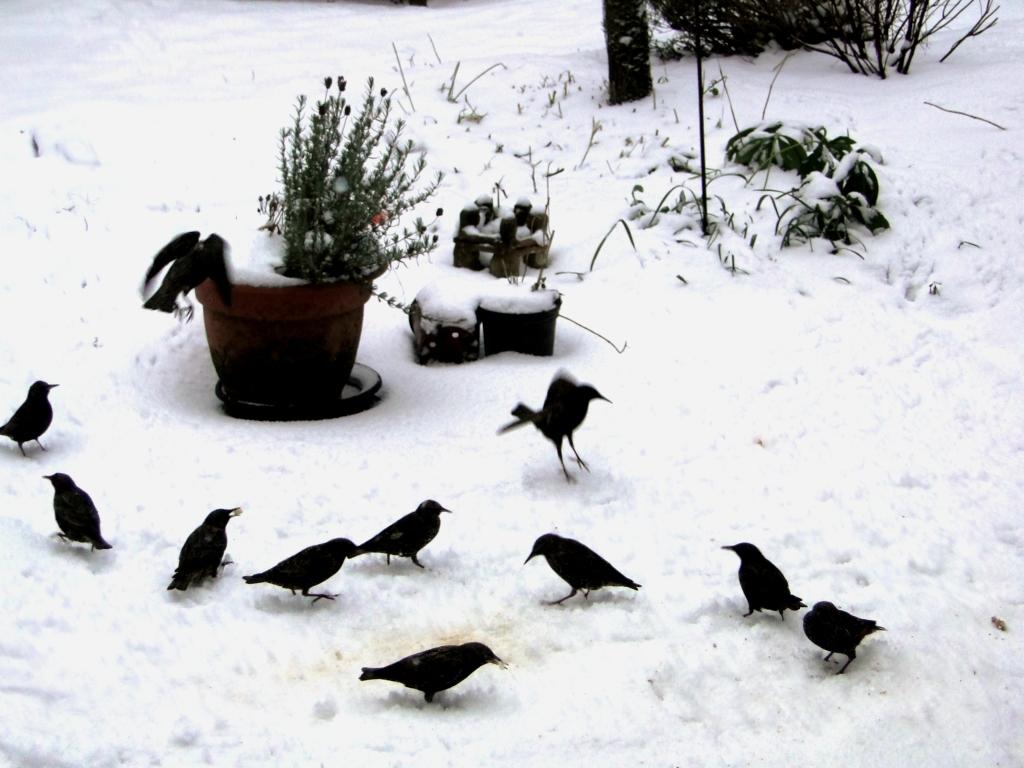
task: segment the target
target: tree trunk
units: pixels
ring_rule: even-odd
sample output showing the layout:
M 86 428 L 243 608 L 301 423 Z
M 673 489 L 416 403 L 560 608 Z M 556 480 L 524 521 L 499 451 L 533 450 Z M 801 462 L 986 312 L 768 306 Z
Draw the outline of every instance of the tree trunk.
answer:
M 646 0 L 603 0 L 604 22 L 609 71 L 609 100 L 612 105 L 644 98 L 652 92 L 649 58 L 649 31 L 646 13 Z

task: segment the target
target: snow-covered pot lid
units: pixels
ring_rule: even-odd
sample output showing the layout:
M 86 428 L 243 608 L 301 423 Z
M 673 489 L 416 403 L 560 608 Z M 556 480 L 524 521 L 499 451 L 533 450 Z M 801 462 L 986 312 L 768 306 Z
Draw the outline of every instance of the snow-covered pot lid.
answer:
M 530 282 L 512 283 L 461 270 L 454 270 L 441 280 L 425 285 L 415 296 L 424 316 L 451 325 L 462 325 L 471 318 L 475 321 L 475 314 L 478 306 L 492 311 L 513 314 L 526 314 L 547 311 L 556 307 L 561 299 L 558 291 L 550 289 L 532 291 Z
M 554 309 L 560 302 L 560 293 L 554 289 L 532 290 L 529 284 L 515 284 L 503 282 L 494 286 L 494 290 L 489 290 L 480 297 L 479 307 L 486 310 L 508 314 L 529 314 L 543 312 Z

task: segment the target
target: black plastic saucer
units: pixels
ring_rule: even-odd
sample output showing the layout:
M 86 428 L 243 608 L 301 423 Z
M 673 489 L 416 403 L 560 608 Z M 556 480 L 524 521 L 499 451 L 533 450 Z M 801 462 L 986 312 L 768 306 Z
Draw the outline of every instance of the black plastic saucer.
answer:
M 221 401 L 226 414 L 235 418 L 265 421 L 317 420 L 335 418 L 361 412 L 371 407 L 380 399 L 376 394 L 382 386 L 382 380 L 379 374 L 367 366 L 356 362 L 348 381 L 339 398 L 335 400 L 286 405 L 253 402 L 232 397 L 225 392 L 219 380 L 215 387 L 215 394 Z

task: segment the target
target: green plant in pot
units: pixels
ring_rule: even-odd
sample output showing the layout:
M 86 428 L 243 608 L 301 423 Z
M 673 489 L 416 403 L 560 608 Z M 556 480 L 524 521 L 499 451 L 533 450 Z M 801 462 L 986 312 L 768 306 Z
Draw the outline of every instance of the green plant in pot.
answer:
M 425 182 L 426 160 L 409 141 L 402 141 L 403 121 L 392 120 L 390 96 L 370 79 L 361 100 L 354 106 L 347 102 L 345 80 L 326 78 L 324 96 L 311 107 L 304 96 L 298 97 L 291 125 L 281 131 L 279 166 L 282 190 L 259 199 L 260 211 L 265 214 L 268 237 L 282 238 L 283 256 L 275 271 L 291 280 L 289 285 L 234 285 L 231 305 L 226 307 L 209 281 L 198 287 L 211 353 L 220 380 L 218 392 L 226 402 L 245 403 L 303 417 L 334 415 L 356 361 L 365 304 L 371 295 L 373 280 L 394 264 L 432 251 L 438 238 L 420 216 L 409 226 L 402 226 L 402 217 L 432 197 L 441 181 L 441 173 Z

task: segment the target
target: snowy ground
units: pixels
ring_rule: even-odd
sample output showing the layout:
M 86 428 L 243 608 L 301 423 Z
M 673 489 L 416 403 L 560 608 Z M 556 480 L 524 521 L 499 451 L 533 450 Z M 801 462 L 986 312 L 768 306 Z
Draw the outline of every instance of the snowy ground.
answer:
M 612 109 L 603 104 L 604 57 L 599 0 L 433 0 L 428 10 L 375 2 L 5 2 L 1 11 L 0 246 L 5 265 L 0 288 L 0 404 L 13 411 L 35 378 L 59 383 L 46 453 L 1 444 L 0 763 L 13 766 L 442 765 L 1014 766 L 1024 764 L 1024 668 L 1018 639 L 1024 620 L 1022 273 L 1024 9 L 1006 1 L 998 26 L 939 65 L 937 47 L 917 57 L 912 75 L 881 82 L 851 75 L 830 58 L 800 53 L 784 65 L 766 115 L 823 125 L 881 148 L 882 207 L 893 230 L 867 242 L 866 258 L 778 246 L 768 235 L 736 259 L 747 275 L 731 275 L 709 249 L 676 244 L 670 223 L 635 231 L 639 253 L 616 231 L 584 279 L 553 272 L 586 272 L 599 239 L 627 209 L 635 183 L 650 205 L 683 179 L 665 161 L 696 144 L 693 62 L 654 65 L 658 99 Z M 245 244 L 258 196 L 276 187 L 276 137 L 298 92 L 316 93 L 325 74 L 401 87 L 391 43 L 397 46 L 414 101 L 409 130 L 447 177 L 436 203 L 453 213 L 499 180 L 512 197 L 534 195 L 524 154 L 566 171 L 551 180 L 554 263 L 547 284 L 564 292 L 564 313 L 629 346 L 624 354 L 562 320 L 553 359 L 506 354 L 462 366 L 415 365 L 405 315 L 371 301 L 359 359 L 383 375 L 383 400 L 370 411 L 334 422 L 253 424 L 221 415 L 201 324 L 141 310 L 138 287 L 152 253 L 177 232 L 197 228 Z M 456 511 L 421 557 L 428 570 L 367 556 L 348 563 L 326 586 L 342 596 L 315 604 L 241 579 L 308 545 L 339 535 L 362 540 L 430 496 Z M 760 545 L 807 603 L 823 599 L 884 624 L 843 677 L 802 634 L 799 615 L 744 617 L 735 556 L 718 548 L 745 539 Z M 552 374 L 563 366 L 614 401 L 595 403 L 576 443 L 594 471 L 567 485 L 550 445 L 531 429 L 495 436 L 516 401 L 539 405 Z M 427 706 L 418 693 L 388 683 L 356 681 L 360 670 L 442 642 L 484 640 L 511 668 L 486 667 Z M 586 542 L 644 587 L 546 607 L 565 587 L 541 560 L 521 566 L 535 537 L 550 529 Z M 232 565 L 217 583 L 180 594 L 164 591 L 183 539 L 213 507 L 242 505 L 247 511 L 228 527 Z M 55 541 L 48 472 L 67 471 L 96 499 L 112 550 L 99 553 Z M 721 61 L 740 126 L 758 121 L 780 52 Z M 380 287 L 404 299 L 451 270 L 448 238 L 431 258 L 388 274 Z M 716 167 L 734 127 L 724 95 L 708 100 L 709 151 Z M 440 90 L 461 61 L 456 90 L 489 65 L 503 63 L 465 91 L 482 121 L 467 123 Z M 1008 131 L 924 105 L 925 100 L 990 118 Z M 715 190 L 732 202 L 743 193 L 734 178 Z M 603 127 L 581 165 L 595 118 Z

